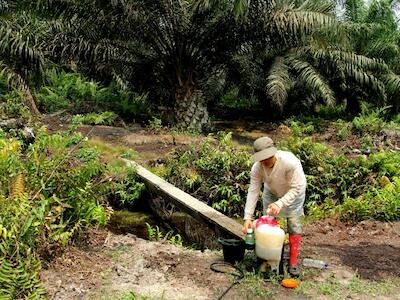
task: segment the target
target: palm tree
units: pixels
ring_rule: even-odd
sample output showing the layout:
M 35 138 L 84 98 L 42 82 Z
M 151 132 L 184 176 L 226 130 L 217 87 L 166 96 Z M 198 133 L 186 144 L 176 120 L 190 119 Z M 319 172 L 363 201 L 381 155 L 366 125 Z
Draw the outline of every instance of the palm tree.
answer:
M 301 0 L 227 0 L 223 1 L 209 0 L 159 0 L 114 1 L 108 2 L 97 0 L 52 0 L 45 2 L 47 11 L 55 11 L 63 18 L 64 27 L 53 42 L 53 52 L 66 61 L 76 60 L 81 70 L 90 73 L 114 78 L 123 85 L 147 92 L 154 103 L 164 105 L 172 110 L 176 124 L 182 127 L 200 129 L 208 123 L 208 112 L 207 107 L 212 99 L 206 97 L 209 82 L 225 73 L 232 65 L 233 58 L 246 56 L 251 58 L 248 64 L 254 66 L 253 70 L 259 78 L 254 89 L 262 89 L 268 100 L 282 109 L 289 96 L 301 89 L 303 97 L 313 102 L 322 101 L 331 105 L 338 99 L 351 98 L 352 93 L 357 95 L 372 94 L 380 95 L 385 100 L 385 79 L 396 85 L 388 71 L 387 65 L 381 61 L 353 53 L 343 28 L 335 16 L 333 2 L 328 0 L 305 1 Z
M 380 78 L 384 84 L 388 98 L 388 103 L 392 105 L 395 111 L 398 111 L 400 107 L 399 97 L 400 97 L 400 66 L 400 33 L 398 29 L 398 23 L 393 6 L 396 1 L 384 0 L 373 0 L 368 4 L 362 0 L 346 0 L 344 4 L 345 11 L 344 16 L 344 23 L 351 37 L 352 48 L 356 53 L 370 57 L 383 60 L 388 65 L 390 69 L 384 74 Z
M 333 104 L 339 101 L 347 101 L 349 110 L 358 105 L 358 99 L 365 97 L 374 97 L 384 103 L 387 95 L 388 78 L 390 77 L 390 68 L 381 60 L 354 53 L 347 31 L 347 27 L 338 22 L 335 12 L 335 3 L 331 1 L 304 1 L 276 0 L 261 25 L 258 20 L 262 20 L 262 16 L 257 15 L 256 8 L 254 13 L 251 5 L 257 1 L 251 0 L 247 10 L 250 26 L 254 25 L 251 31 L 257 33 L 250 39 L 251 43 L 236 56 L 237 63 L 233 65 L 240 70 L 230 70 L 234 76 L 237 84 L 242 85 L 241 90 L 255 94 L 270 107 L 269 103 L 281 110 L 287 105 L 293 105 L 298 103 L 288 103 L 289 99 L 298 102 L 302 101 L 311 106 L 319 102 L 327 104 Z M 243 80 L 241 74 L 248 78 L 250 73 L 250 80 Z
M 29 78 L 42 73 L 45 59 L 42 48 L 43 44 L 41 38 L 46 31 L 47 25 L 38 19 L 33 15 L 26 8 L 21 1 L 6 1 L 2 0 L 0 3 L 0 75 L 5 77 L 10 85 L 23 91 L 26 97 L 26 104 L 32 115 L 40 115 L 30 88 Z
M 218 75 L 241 44 L 238 22 L 225 6 L 199 7 L 196 1 L 170 0 L 153 1 L 149 0 L 125 1 L 113 1 L 109 2 L 90 0 L 85 1 L 54 1 L 46 2 L 45 10 L 52 12 L 58 7 L 63 7 L 61 15 L 64 21 L 64 28 L 59 33 L 53 43 L 53 53 L 67 62 L 72 59 L 76 60 L 81 69 L 89 73 L 115 78 L 119 82 L 131 88 L 139 89 L 147 93 L 154 103 L 165 105 L 173 111 L 175 124 L 185 128 L 201 129 L 209 123 L 206 94 L 206 87 L 211 78 Z

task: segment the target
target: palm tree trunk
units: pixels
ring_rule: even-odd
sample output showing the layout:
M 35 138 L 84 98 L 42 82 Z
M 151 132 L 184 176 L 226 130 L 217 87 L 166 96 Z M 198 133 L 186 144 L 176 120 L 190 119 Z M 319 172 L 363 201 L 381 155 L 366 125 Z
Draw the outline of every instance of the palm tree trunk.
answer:
M 175 95 L 175 117 L 176 125 L 181 128 L 199 131 L 199 132 L 205 129 L 205 128 L 209 123 L 209 116 L 206 103 L 201 91 L 192 86 L 183 85 L 176 88 Z
M 40 114 L 40 113 L 36 105 L 35 101 L 31 92 L 28 87 L 27 91 L 26 89 L 25 91 L 26 97 L 26 104 L 30 112 L 33 116 L 39 116 Z
M 20 87 L 20 88 L 24 93 L 26 97 L 25 102 L 32 116 L 40 116 L 40 113 L 37 107 L 33 96 L 30 88 L 26 80 L 19 74 L 15 72 L 14 74 L 15 78 L 14 79 L 17 83 L 16 85 Z

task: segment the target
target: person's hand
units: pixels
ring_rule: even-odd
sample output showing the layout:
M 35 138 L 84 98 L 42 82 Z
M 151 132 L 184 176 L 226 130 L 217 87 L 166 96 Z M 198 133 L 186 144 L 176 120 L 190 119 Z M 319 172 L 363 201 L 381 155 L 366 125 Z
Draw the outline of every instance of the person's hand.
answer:
M 272 203 L 268 205 L 268 210 L 270 215 L 278 215 L 280 211 L 280 207 L 276 204 L 274 203 Z
M 242 232 L 245 234 L 247 234 L 247 230 L 248 228 L 252 228 L 252 220 L 245 220 L 243 225 Z

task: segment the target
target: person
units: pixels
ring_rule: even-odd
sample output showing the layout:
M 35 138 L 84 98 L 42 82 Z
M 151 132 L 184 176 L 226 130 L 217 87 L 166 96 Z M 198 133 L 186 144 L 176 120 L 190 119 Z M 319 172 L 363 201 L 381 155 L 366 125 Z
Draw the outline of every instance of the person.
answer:
M 303 206 L 305 198 L 306 184 L 306 178 L 300 161 L 292 152 L 277 150 L 272 139 L 268 137 L 262 137 L 254 141 L 254 153 L 251 158 L 253 163 L 250 178 L 250 183 L 245 204 L 244 215 L 243 233 L 247 234 L 247 229 L 253 226 L 252 219 L 259 196 L 262 183 L 264 187 L 262 196 L 263 210 L 264 215 L 270 214 L 275 216 L 287 218 L 287 230 L 289 234 L 290 257 L 289 266 L 289 273 L 293 276 L 298 276 L 300 272 L 297 263 L 298 252 L 302 234 L 302 218 L 304 214 Z

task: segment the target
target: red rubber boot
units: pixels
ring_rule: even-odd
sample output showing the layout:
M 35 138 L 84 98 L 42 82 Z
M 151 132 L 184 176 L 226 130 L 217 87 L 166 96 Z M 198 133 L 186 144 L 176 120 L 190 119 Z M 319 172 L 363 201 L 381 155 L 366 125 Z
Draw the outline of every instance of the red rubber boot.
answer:
M 290 263 L 289 272 L 291 275 L 296 277 L 300 275 L 300 272 L 298 267 L 297 266 L 297 262 L 298 252 L 301 240 L 301 235 L 299 234 L 289 234 L 290 255 L 290 258 L 289 265 Z

